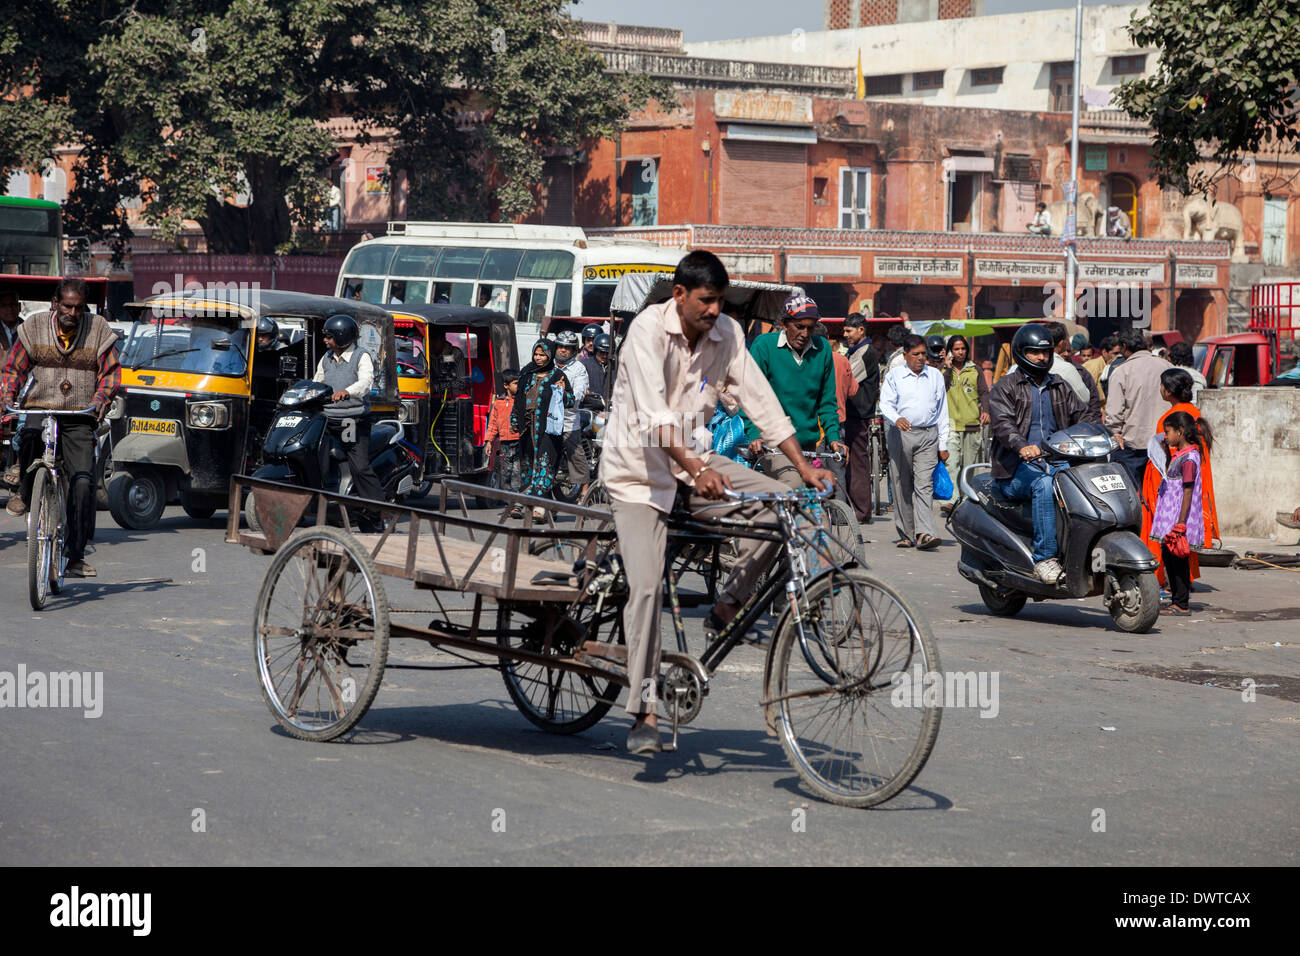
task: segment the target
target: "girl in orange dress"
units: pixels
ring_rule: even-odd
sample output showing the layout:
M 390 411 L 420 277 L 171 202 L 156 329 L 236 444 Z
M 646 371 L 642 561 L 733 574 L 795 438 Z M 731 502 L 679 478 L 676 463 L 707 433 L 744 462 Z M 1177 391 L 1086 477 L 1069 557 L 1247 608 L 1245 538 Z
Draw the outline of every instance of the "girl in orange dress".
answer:
M 1167 461 L 1168 452 L 1164 445 L 1164 427 L 1166 419 L 1174 412 L 1185 412 L 1196 420 L 1202 431 L 1212 435 L 1198 408 L 1191 403 L 1193 383 L 1190 375 L 1183 369 L 1175 367 L 1164 371 L 1161 376 L 1161 395 L 1172 406 L 1158 421 L 1155 434 L 1148 447 L 1148 455 L 1155 461 Z M 1150 541 L 1150 530 L 1161 481 L 1161 470 L 1149 465 L 1144 473 L 1142 490 L 1143 512 L 1142 538 L 1149 548 L 1158 564 L 1157 579 L 1162 587 L 1166 586 L 1165 570 L 1161 562 L 1160 546 Z M 1197 447 L 1202 463 L 1202 504 L 1205 534 L 1205 547 L 1212 547 L 1215 538 L 1221 538 L 1214 501 L 1212 472 L 1208 449 Z M 1190 557 L 1190 576 L 1192 580 L 1199 578 L 1199 565 L 1195 549 Z

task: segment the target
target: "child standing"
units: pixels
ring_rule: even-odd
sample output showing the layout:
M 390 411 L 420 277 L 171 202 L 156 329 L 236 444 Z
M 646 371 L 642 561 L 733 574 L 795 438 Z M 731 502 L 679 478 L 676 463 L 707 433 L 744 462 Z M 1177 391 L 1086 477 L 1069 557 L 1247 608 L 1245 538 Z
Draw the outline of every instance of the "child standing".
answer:
M 1185 412 L 1172 412 L 1165 418 L 1164 427 L 1168 460 L 1161 468 L 1162 476 L 1150 532 L 1152 541 L 1160 541 L 1162 558 L 1171 591 L 1171 605 L 1160 613 L 1182 616 L 1190 614 L 1190 550 L 1204 545 L 1204 521 L 1201 472 L 1202 450 L 1209 451 L 1211 437 L 1191 415 Z
M 504 395 L 494 398 L 486 430 L 485 441 L 490 447 L 495 441 L 498 445 L 494 450 L 495 462 L 501 490 L 518 491 L 522 485 L 519 455 L 519 443 L 520 435 L 511 428 L 510 417 L 518 387 L 518 372 L 511 368 L 502 371 Z

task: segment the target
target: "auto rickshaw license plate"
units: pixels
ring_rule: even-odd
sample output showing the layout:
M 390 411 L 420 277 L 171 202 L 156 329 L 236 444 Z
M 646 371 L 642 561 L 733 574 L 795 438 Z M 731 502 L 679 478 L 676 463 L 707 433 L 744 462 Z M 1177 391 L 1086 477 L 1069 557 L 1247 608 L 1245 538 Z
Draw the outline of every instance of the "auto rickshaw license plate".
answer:
M 146 419 L 132 418 L 129 431 L 133 433 L 149 434 L 170 436 L 174 437 L 179 435 L 179 422 L 175 420 Z

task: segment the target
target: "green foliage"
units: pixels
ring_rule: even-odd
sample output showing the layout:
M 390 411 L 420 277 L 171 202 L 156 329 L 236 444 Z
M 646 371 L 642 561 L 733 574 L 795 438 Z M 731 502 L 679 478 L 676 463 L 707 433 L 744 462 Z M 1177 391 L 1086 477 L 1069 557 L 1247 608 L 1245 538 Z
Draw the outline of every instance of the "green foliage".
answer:
M 75 190 L 67 206 L 68 230 L 102 238 L 129 238 L 120 202 L 143 191 L 145 217 L 163 239 L 176 234 L 186 219 L 198 220 L 213 251 L 268 253 L 316 244 L 336 149 L 324 120 L 351 115 L 361 124 L 363 143 L 382 137 L 394 146 L 390 164 L 409 184 L 408 215 L 414 218 L 514 218 L 534 209 L 545 155 L 614 134 L 649 97 L 667 98 L 672 90 L 643 76 L 618 77 L 605 74 L 603 60 L 576 38 L 562 0 L 46 0 L 29 0 L 0 26 L 0 89 L 14 94 L 0 102 L 0 170 L 35 166 L 62 141 L 82 144 Z M 462 111 L 475 111 L 481 122 L 457 122 Z M 238 207 L 228 200 L 246 191 L 252 202 Z
M 1294 0 L 1152 0 L 1146 15 L 1134 15 L 1129 30 L 1136 46 L 1158 50 L 1161 62 L 1157 74 L 1122 84 L 1116 102 L 1132 116 L 1149 122 L 1153 128 L 1152 165 L 1162 186 L 1176 186 L 1185 193 L 1206 192 L 1249 154 L 1265 150 L 1300 152 L 1300 131 L 1297 127 L 1297 74 L 1300 70 L 1300 5 Z M 1211 171 L 1199 166 L 1203 155 L 1210 156 L 1219 167 Z

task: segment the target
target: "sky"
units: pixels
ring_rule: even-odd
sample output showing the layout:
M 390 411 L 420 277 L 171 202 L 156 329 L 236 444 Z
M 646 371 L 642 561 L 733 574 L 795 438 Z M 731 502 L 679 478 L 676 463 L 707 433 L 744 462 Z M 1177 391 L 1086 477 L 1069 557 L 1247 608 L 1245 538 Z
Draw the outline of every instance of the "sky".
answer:
M 685 32 L 685 41 L 690 42 L 782 34 L 799 27 L 809 32 L 822 29 L 824 0 L 715 0 L 657 0 L 649 4 L 632 0 L 582 0 L 569 6 L 574 18 L 606 22 L 611 20 L 629 25 L 680 28 Z M 985 0 L 985 14 L 990 15 L 1075 6 L 1073 0 Z M 1104 0 L 1084 0 L 1084 6 L 1101 6 Z

